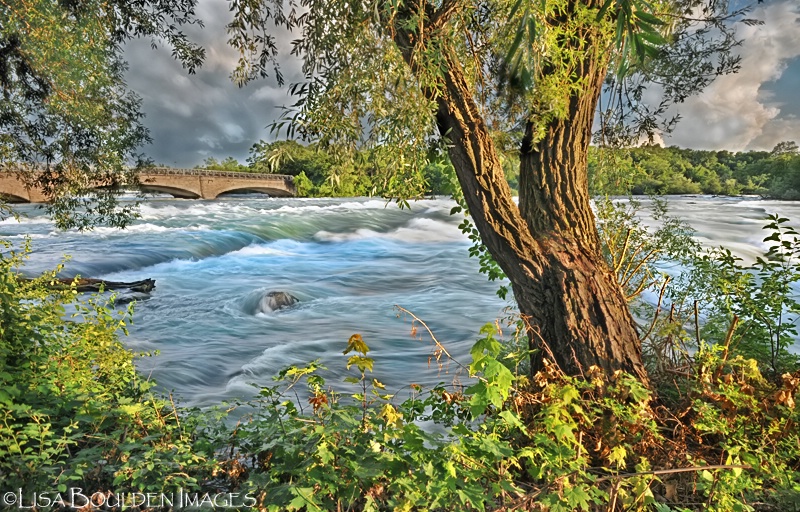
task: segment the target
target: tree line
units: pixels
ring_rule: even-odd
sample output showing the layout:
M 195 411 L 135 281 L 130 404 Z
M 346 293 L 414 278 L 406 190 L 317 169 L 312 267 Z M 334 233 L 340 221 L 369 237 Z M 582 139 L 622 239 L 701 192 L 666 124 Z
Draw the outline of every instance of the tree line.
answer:
M 590 192 L 594 195 L 660 195 L 681 194 L 756 195 L 785 200 L 800 200 L 800 151 L 794 141 L 778 143 L 771 151 L 732 152 L 725 150 L 700 150 L 671 146 L 647 145 L 625 148 L 590 147 L 588 163 Z M 376 159 L 374 151 L 367 149 L 357 152 L 356 157 L 345 162 L 336 158 L 337 152 L 324 149 L 315 143 L 304 145 L 292 140 L 268 142 L 262 140 L 252 146 L 245 165 L 231 156 L 221 160 L 210 157 L 195 168 L 236 172 L 255 172 L 294 175 L 300 196 L 309 197 L 371 196 L 382 191 L 384 174 L 378 167 L 382 163 Z M 426 195 L 450 195 L 454 189 L 454 172 L 450 161 L 432 148 L 423 171 Z M 501 151 L 507 181 L 513 193 L 518 194 L 519 157 L 513 150 Z
M 590 190 L 596 194 L 707 194 L 730 195 L 755 194 L 777 199 L 794 200 L 800 199 L 800 154 L 796 142 L 789 141 L 779 143 L 770 151 L 731 152 L 726 150 L 716 151 L 686 149 L 673 146 L 667 148 L 656 145 L 645 145 L 633 148 L 613 149 L 591 147 L 589 155 Z
M 302 144 L 294 140 L 284 140 L 269 142 L 261 140 L 252 146 L 245 165 L 231 156 L 219 160 L 211 156 L 195 168 L 235 172 L 252 172 L 281 174 L 293 176 L 300 197 L 347 197 L 380 195 L 386 188 L 387 181 L 383 166 L 391 164 L 381 157 L 383 152 L 367 148 L 358 150 L 344 158 L 339 149 L 324 148 L 319 143 Z M 451 194 L 453 190 L 452 166 L 444 156 L 431 149 L 427 164 L 423 167 L 420 181 L 425 184 L 419 191 L 419 195 L 440 195 Z

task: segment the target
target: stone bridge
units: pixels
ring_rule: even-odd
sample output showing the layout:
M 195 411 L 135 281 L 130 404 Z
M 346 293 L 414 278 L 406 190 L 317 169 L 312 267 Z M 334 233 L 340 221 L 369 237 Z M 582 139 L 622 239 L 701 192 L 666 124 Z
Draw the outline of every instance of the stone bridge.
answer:
M 280 197 L 294 196 L 296 192 L 292 176 L 261 173 L 231 172 L 193 169 L 151 168 L 138 172 L 139 183 L 137 187 L 146 192 L 155 192 L 166 193 L 178 198 L 197 199 L 214 199 L 222 194 L 232 192 L 257 192 Z M 34 203 L 47 202 L 48 198 L 40 189 L 30 187 L 13 172 L 0 172 L 0 197 L 9 202 L 22 203 L 30 202 Z

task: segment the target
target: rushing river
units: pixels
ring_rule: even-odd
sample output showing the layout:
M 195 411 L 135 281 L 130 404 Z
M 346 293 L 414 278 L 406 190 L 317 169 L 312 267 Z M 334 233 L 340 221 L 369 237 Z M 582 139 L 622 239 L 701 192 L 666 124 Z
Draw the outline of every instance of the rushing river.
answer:
M 425 320 L 451 352 L 464 361 L 481 325 L 502 316 L 507 303 L 495 296 L 496 285 L 479 274 L 477 262 L 466 254 L 470 244 L 457 227 L 462 217 L 448 215 L 453 203 L 448 200 L 419 201 L 404 211 L 379 199 L 279 199 L 234 196 L 214 201 L 151 199 L 141 206 L 141 218 L 126 230 L 98 228 L 89 233 L 59 232 L 41 210 L 29 204 L 16 208 L 25 218 L 0 220 L 0 237 L 18 245 L 28 236 L 34 248 L 25 270 L 31 275 L 54 267 L 66 253 L 71 256 L 63 274 L 123 281 L 155 278 L 157 286 L 150 299 L 138 303 L 126 345 L 136 351 L 159 351 L 160 355 L 140 360 L 140 369 L 154 377 L 164 390 L 174 390 L 186 404 L 202 406 L 255 395 L 253 384 L 266 385 L 280 368 L 320 358 L 329 369 L 328 380 L 341 381 L 345 373 L 342 351 L 350 334 L 361 333 L 376 359 L 374 376 L 386 383 L 390 392 L 410 383 L 430 384 L 452 379 L 430 363 L 431 345 L 412 336 L 410 320 L 393 309 L 398 304 Z M 687 220 L 705 245 L 724 245 L 749 260 L 765 249 L 763 225 L 766 214 L 775 212 L 800 221 L 800 204 L 744 198 L 671 197 L 671 212 Z M 302 301 L 290 309 L 268 313 L 256 312 L 257 300 L 268 291 L 288 291 Z

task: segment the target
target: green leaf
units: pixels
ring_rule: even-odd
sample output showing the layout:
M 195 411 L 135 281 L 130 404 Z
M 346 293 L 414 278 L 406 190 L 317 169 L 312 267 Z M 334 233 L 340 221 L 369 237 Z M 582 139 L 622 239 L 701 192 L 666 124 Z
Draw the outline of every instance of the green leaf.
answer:
M 556 437 L 560 441 L 564 441 L 565 439 L 574 440 L 574 435 L 572 427 L 568 424 L 560 422 L 552 426 L 551 430 Z
M 362 373 L 367 370 L 373 371 L 374 360 L 371 358 L 354 355 L 349 358 L 346 366 L 349 370 L 354 364 Z
M 489 389 L 487 387 L 483 382 L 479 381 L 479 382 L 467 389 L 467 394 L 471 395 L 469 400 L 470 412 L 473 417 L 477 417 L 484 413 L 491 402 Z
M 600 21 L 603 17 L 608 9 L 612 4 L 615 0 L 605 0 L 605 1 L 603 5 L 599 11 L 596 18 L 596 21 Z
M 368 347 L 360 334 L 354 334 L 349 338 L 346 349 L 343 352 L 344 356 L 352 351 L 357 352 L 365 356 L 369 351 Z
M 484 501 L 488 499 L 481 486 L 477 485 L 469 485 L 465 481 L 466 487 L 457 490 L 456 492 L 464 505 L 468 504 L 473 508 L 480 510 L 485 510 Z
M 580 397 L 580 393 L 576 387 L 571 385 L 568 385 L 563 387 L 562 393 L 561 397 L 565 404 L 568 404 Z
M 521 42 L 524 36 L 524 32 L 521 28 L 517 30 L 515 37 L 510 46 L 506 56 L 506 61 L 515 63 L 512 69 L 515 73 L 518 68 L 519 68 L 521 57 L 517 52 L 518 52 Z
M 526 430 L 525 426 L 516 413 L 510 410 L 506 409 L 499 413 L 499 416 L 511 427 L 518 428 L 524 432 Z
M 478 339 L 473 346 L 470 351 L 474 363 L 480 361 L 486 357 L 496 357 L 501 353 L 502 348 L 499 342 L 490 335 L 486 337 Z
M 500 362 L 494 359 L 488 360 L 483 373 L 490 385 L 498 389 L 501 398 L 498 403 L 492 403 L 499 407 L 508 396 L 510 392 L 514 379 L 512 372 Z
M 617 445 L 612 448 L 611 452 L 608 456 L 609 463 L 616 464 L 620 467 L 624 467 L 627 455 L 627 451 L 625 447 L 621 445 Z
M 644 32 L 640 34 L 640 37 L 644 39 L 648 42 L 654 45 L 659 46 L 663 45 L 667 43 L 666 39 L 664 39 L 662 35 L 656 32 Z M 652 50 L 656 50 L 655 48 Z
M 314 487 L 291 487 L 291 493 L 296 496 L 289 504 L 291 510 L 299 510 L 303 509 L 309 505 L 316 503 L 313 498 L 314 494 Z
M 508 17 L 509 21 L 511 20 L 518 10 L 522 4 L 524 0 L 516 0 L 512 6 Z
M 582 486 L 574 486 L 576 487 L 571 487 L 564 490 L 564 496 L 569 504 L 573 507 L 578 507 L 582 510 L 589 510 L 590 506 L 591 497 Z
M 634 12 L 634 16 L 639 19 L 642 20 L 651 25 L 657 25 L 662 26 L 666 24 L 665 22 L 651 13 L 644 10 L 638 10 Z

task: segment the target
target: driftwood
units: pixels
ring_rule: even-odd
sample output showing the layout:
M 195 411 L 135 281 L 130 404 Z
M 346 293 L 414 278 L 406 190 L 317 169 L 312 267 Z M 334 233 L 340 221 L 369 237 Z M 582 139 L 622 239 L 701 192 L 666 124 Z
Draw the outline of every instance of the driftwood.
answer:
M 155 287 L 155 279 L 147 279 L 139 281 L 129 282 L 122 282 L 108 281 L 100 279 L 82 278 L 77 279 L 71 278 L 60 278 L 55 280 L 54 284 L 49 287 L 53 289 L 69 289 L 75 282 L 75 289 L 79 292 L 95 292 L 100 291 L 101 287 L 104 291 L 126 289 L 133 292 L 150 293 Z

